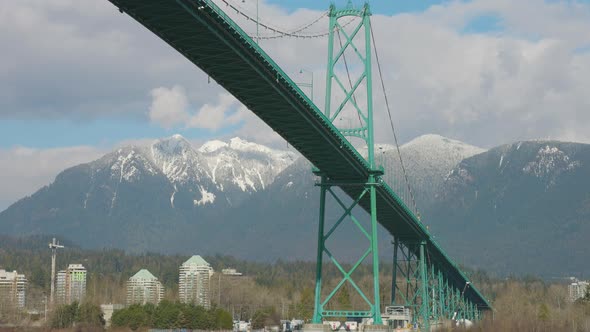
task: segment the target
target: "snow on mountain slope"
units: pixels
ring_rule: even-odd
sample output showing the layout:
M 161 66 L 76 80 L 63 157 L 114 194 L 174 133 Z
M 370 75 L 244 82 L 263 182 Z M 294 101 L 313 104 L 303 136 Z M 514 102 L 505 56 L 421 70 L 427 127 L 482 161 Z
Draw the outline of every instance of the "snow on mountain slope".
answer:
M 430 134 L 419 137 L 401 146 L 400 149 L 410 184 L 415 195 L 419 208 L 428 204 L 433 199 L 436 192 L 442 185 L 447 175 L 465 158 L 484 152 L 485 150 L 462 142 L 437 135 Z M 295 192 L 298 196 L 307 197 L 308 192 L 313 192 L 312 186 L 315 178 L 311 173 L 311 164 L 305 160 L 294 163 L 278 175 L 273 186 L 275 191 Z M 396 147 L 390 144 L 375 144 L 375 157 L 377 165 L 382 165 L 385 169 L 385 174 L 383 178 L 393 189 L 399 193 L 406 188 Z M 367 156 L 367 149 L 362 147 L 358 149 L 362 156 Z
M 149 149 L 150 156 L 154 162 L 173 184 L 199 183 L 209 178 L 208 170 L 204 158 L 194 150 L 189 142 L 180 135 L 175 135 L 168 138 L 158 140 L 151 145 Z
M 112 208 L 119 198 L 119 188 L 121 183 L 140 185 L 148 177 L 159 177 L 170 184 L 165 186 L 169 206 L 173 208 L 192 206 L 196 207 L 215 204 L 220 200 L 234 206 L 250 194 L 264 189 L 274 181 L 277 175 L 294 161 L 296 152 L 276 150 L 237 138 L 233 138 L 228 143 L 216 140 L 207 142 L 198 149 L 194 149 L 190 142 L 180 135 L 173 136 L 157 140 L 147 146 L 129 146 L 121 148 L 89 164 L 91 186 L 85 195 L 84 206 L 91 204 L 92 197 L 107 196 Z M 108 182 L 98 175 L 106 173 Z M 99 189 L 106 192 L 100 195 L 96 193 Z
M 125 181 L 128 182 L 134 182 L 141 181 L 142 177 L 142 174 L 154 175 L 158 172 L 154 167 L 137 148 L 132 147 L 118 149 L 114 154 L 110 165 L 111 177 L 121 182 Z
M 460 141 L 451 139 L 439 135 L 431 134 L 418 137 L 411 141 L 405 144 L 401 147 L 402 155 L 409 160 L 412 159 L 420 159 L 421 162 L 427 162 L 431 169 L 446 170 L 455 166 L 462 160 L 466 158 L 487 151 L 484 149 L 470 145 Z
M 408 177 L 413 191 L 416 195 L 418 207 L 426 204 L 433 198 L 432 194 L 436 192 L 440 188 L 448 174 L 464 159 L 485 151 L 485 149 L 470 145 L 460 141 L 433 134 L 428 134 L 416 138 L 400 147 L 400 150 Z M 390 185 L 404 183 L 402 178 L 403 174 L 396 149 L 388 149 L 384 148 L 383 157 L 383 163 L 386 169 L 385 179 Z M 396 190 L 396 186 L 391 186 Z
M 549 175 L 553 173 L 560 173 L 564 171 L 568 171 L 580 166 L 582 162 L 575 160 L 571 160 L 567 153 L 559 149 L 558 147 L 547 144 L 539 149 L 534 160 L 527 163 L 523 170 L 526 174 L 533 174 L 538 178 Z
M 215 191 L 224 192 L 239 191 L 248 193 L 264 189 L 268 185 L 273 182 L 276 175 L 293 162 L 296 156 L 295 152 L 276 150 L 235 137 L 228 142 L 216 140 L 206 142 L 199 149 L 195 150 L 188 141 L 178 134 L 168 138 L 158 140 L 152 144 L 149 150 L 150 157 L 157 166 L 170 180 L 175 185 L 191 185 L 195 191 L 202 193 L 202 199 L 195 200 L 195 204 L 204 204 L 215 201 Z
M 228 143 L 217 141 L 206 142 L 199 150 L 203 155 L 209 168 L 212 181 L 216 184 L 218 189 L 222 191 L 232 187 L 236 187 L 243 192 L 253 192 L 263 190 L 274 181 L 275 177 L 295 160 L 296 153 L 289 151 L 274 150 L 265 146 L 243 140 L 237 137 L 231 139 Z
M 222 141 L 216 140 L 212 140 L 203 144 L 198 150 L 198 152 L 203 153 L 210 153 L 215 151 L 221 148 L 227 147 L 229 145 L 228 144 Z

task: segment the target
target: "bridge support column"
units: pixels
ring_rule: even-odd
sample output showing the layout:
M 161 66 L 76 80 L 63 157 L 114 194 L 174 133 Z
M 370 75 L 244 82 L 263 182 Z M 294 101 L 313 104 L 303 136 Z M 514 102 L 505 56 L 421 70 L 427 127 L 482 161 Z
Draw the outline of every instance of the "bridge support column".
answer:
M 321 324 L 326 317 L 335 318 L 372 318 L 374 326 L 382 326 L 380 296 L 378 242 L 377 229 L 378 231 L 376 201 L 377 197 L 375 186 L 379 185 L 374 176 L 370 175 L 367 183 L 337 183 L 340 188 L 349 186 L 360 187 L 364 188 L 351 204 L 346 205 L 333 186 L 337 185 L 319 171 L 315 170 L 316 175 L 321 175 L 321 181 L 317 184 L 320 188 L 320 210 L 317 245 L 317 259 L 314 310 L 312 324 Z M 369 245 L 363 254 L 350 269 L 345 269 L 326 245 L 327 241 L 345 220 L 350 220 L 368 241 Z M 347 308 L 328 309 L 330 302 L 341 289 L 347 285 L 351 286 L 364 301 L 368 310 L 351 310 Z M 373 275 L 372 295 L 367 296 L 358 284 L 352 277 L 353 272 L 370 256 Z M 323 292 L 323 274 L 324 254 L 341 273 L 343 277 L 330 292 Z M 336 204 L 344 211 L 331 227 L 326 228 L 326 200 L 328 195 L 335 200 Z M 368 230 L 353 214 L 354 208 L 358 206 L 361 200 L 370 200 L 370 225 Z
M 428 288 L 428 271 L 426 263 L 426 258 L 425 251 L 426 243 L 421 241 L 420 246 L 420 266 L 421 292 L 420 315 L 422 319 L 421 331 L 430 331 L 430 305 Z
M 465 305 L 464 289 L 453 285 L 445 276 L 444 272 L 439 269 L 428 253 L 428 245 L 424 242 L 417 242 L 398 237 L 393 241 L 394 247 L 394 277 L 392 283 L 392 306 L 403 306 L 410 309 L 412 314 L 412 322 L 420 326 L 421 331 L 427 331 L 432 328 L 442 326 L 445 322 L 449 322 L 455 315 L 455 320 L 473 316 L 473 320 L 477 318 L 477 313 Z
M 366 158 L 370 171 L 361 177 L 338 179 L 330 178 L 317 170 L 316 175 L 321 175 L 320 219 L 319 223 L 315 297 L 313 323 L 318 324 L 327 317 L 362 318 L 372 318 L 374 326 L 382 325 L 379 273 L 377 202 L 377 193 L 376 186 L 380 186 L 383 169 L 378 169 L 375 163 L 373 123 L 373 108 L 371 54 L 371 40 L 370 9 L 367 2 L 360 8 L 355 8 L 350 1 L 346 8 L 337 9 L 334 5 L 330 5 L 329 16 L 328 58 L 326 76 L 326 93 L 324 115 L 340 132 L 342 140 L 361 140 L 367 147 L 367 154 Z M 350 220 L 361 235 L 368 240 L 368 248 L 350 269 L 345 269 L 326 246 L 326 242 L 345 219 Z M 366 310 L 350 310 L 350 308 L 334 308 L 333 303 L 328 304 L 344 286 L 350 286 L 365 303 Z M 365 259 L 370 259 L 372 264 L 373 283 L 371 293 L 367 290 L 368 297 L 351 276 Z M 329 292 L 323 289 L 322 278 L 322 268 L 324 254 L 328 258 L 325 262 L 331 262 L 342 273 L 342 280 Z M 337 205 L 344 211 L 331 228 L 326 227 L 326 195 L 334 199 Z M 369 212 L 369 226 L 363 225 L 353 214 L 353 210 L 362 201 L 364 211 Z M 345 195 L 353 199 L 352 204 L 345 204 L 335 187 L 339 187 L 349 194 Z M 350 74 L 349 66 L 362 69 L 359 76 L 353 81 Z
M 318 229 L 317 247 L 316 268 L 315 293 L 314 308 L 314 312 L 312 320 L 313 324 L 322 324 L 322 319 L 321 313 L 323 310 L 321 300 L 322 269 L 323 265 L 323 257 L 325 241 L 324 236 L 325 213 L 326 193 L 327 189 L 325 176 L 321 174 L 320 193 L 320 211 Z
M 378 245 L 378 237 L 377 233 L 378 229 L 376 199 L 377 201 L 376 190 L 376 180 L 374 175 L 370 175 L 369 178 L 370 193 L 371 207 L 371 246 L 373 270 L 373 288 L 374 292 L 373 311 L 374 325 L 381 325 L 382 323 L 380 299 L 379 264 Z
M 395 304 L 397 286 L 396 288 L 397 274 L 398 248 L 399 244 L 397 239 L 393 238 L 395 239 L 392 242 L 393 246 L 394 244 L 393 251 L 392 277 L 391 290 L 391 299 L 390 304 L 393 305 Z

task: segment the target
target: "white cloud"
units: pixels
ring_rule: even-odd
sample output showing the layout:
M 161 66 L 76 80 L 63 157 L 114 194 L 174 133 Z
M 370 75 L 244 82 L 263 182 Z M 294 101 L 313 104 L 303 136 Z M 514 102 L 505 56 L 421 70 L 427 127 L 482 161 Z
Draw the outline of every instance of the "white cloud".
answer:
M 163 87 L 156 88 L 151 91 L 152 103 L 149 109 L 149 117 L 152 122 L 159 124 L 165 128 L 169 129 L 178 124 L 185 123 L 188 119 L 189 115 L 187 111 L 188 102 L 184 88 L 177 85 L 170 89 Z
M 489 146 L 513 140 L 543 137 L 578 137 L 585 140 L 590 129 L 590 95 L 586 92 L 590 83 L 590 52 L 578 51 L 590 45 L 590 5 L 576 1 L 508 0 L 476 0 L 472 1 L 454 1 L 431 7 L 424 12 L 391 16 L 376 15 L 372 18 L 393 112 L 403 141 L 424 133 L 433 132 L 451 136 L 480 145 Z M 218 131 L 228 125 L 243 124 L 235 134 L 250 135 L 262 141 L 279 141 L 273 131 L 231 99 L 216 83 L 208 84 L 207 76 L 145 28 L 104 0 L 75 1 L 71 0 L 8 0 L 0 11 L 0 43 L 11 46 L 0 51 L 0 116 L 57 117 L 93 117 L 138 114 L 166 128 L 182 126 Z M 302 66 L 315 72 L 315 101 L 322 107 L 326 56 L 326 39 L 279 39 L 261 41 L 261 45 L 297 82 L 306 79 L 297 73 Z M 263 20 L 279 27 L 294 28 L 320 15 L 320 11 L 300 10 L 289 12 L 261 1 L 260 14 Z M 503 30 L 490 33 L 463 33 L 462 28 L 481 15 L 497 16 Z M 374 82 L 377 140 L 390 140 L 387 117 L 378 85 Z M 248 32 L 255 32 L 255 25 L 241 18 L 235 18 Z M 255 14 L 254 2 L 232 1 Z M 327 21 L 324 17 L 310 32 L 326 30 Z M 151 105 L 144 95 L 155 87 L 168 87 L 155 89 Z
M 229 93 L 219 93 L 217 104 L 212 105 L 208 103 L 204 104 L 190 119 L 186 127 L 195 128 L 199 128 L 217 130 L 223 127 L 233 125 L 239 123 L 247 109 L 242 105 Z
M 540 0 L 507 1 L 477 0 L 469 2 L 455 1 L 432 7 L 422 13 L 402 14 L 393 16 L 373 15 L 373 24 L 384 72 L 384 77 L 398 132 L 404 141 L 421 134 L 433 132 L 454 137 L 486 147 L 515 140 L 548 137 L 562 139 L 575 137 L 588 143 L 586 132 L 590 131 L 590 97 L 586 87 L 590 85 L 590 52 L 578 52 L 590 42 L 590 5 L 573 2 L 547 2 Z M 327 41 L 320 39 L 302 40 L 280 39 L 275 41 L 262 41 L 260 45 L 297 81 L 301 81 L 296 72 L 303 66 L 314 69 L 316 78 L 315 99 L 322 109 Z M 375 121 L 377 141 L 391 141 L 391 135 L 385 107 L 375 71 L 374 75 Z M 308 21 L 317 14 L 307 12 L 304 19 L 300 10 L 289 14 L 276 7 L 263 6 L 261 18 L 269 18 L 283 26 L 296 26 L 295 22 Z M 497 15 L 502 30 L 489 33 L 464 33 L 462 28 L 482 15 Z M 259 121 L 245 122 L 244 127 L 237 132 L 241 135 L 264 136 L 277 139 L 271 130 Z M 250 32 L 254 30 L 254 25 L 230 11 L 231 15 Z
M 226 92 L 219 93 L 217 103 L 215 104 L 206 103 L 199 108 L 196 112 L 191 112 L 187 96 L 185 90 L 182 86 L 176 85 L 171 88 L 162 87 L 156 88 L 151 91 L 152 102 L 149 111 L 149 117 L 152 123 L 155 123 L 167 129 L 175 127 L 208 129 L 214 131 L 224 127 L 234 125 L 240 121 L 247 109 L 242 105 L 230 94 Z

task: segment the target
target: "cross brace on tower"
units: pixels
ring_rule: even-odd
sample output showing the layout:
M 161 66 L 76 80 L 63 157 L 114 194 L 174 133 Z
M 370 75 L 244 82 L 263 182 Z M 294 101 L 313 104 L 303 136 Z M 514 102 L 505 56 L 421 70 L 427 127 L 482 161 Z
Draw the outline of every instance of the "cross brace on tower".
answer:
M 325 115 L 340 131 L 343 136 L 354 137 L 363 141 L 367 148 L 367 160 L 372 170 L 365 181 L 361 183 L 348 183 L 329 178 L 320 170 L 315 170 L 316 175 L 320 176 L 320 212 L 319 219 L 315 300 L 313 323 L 320 324 L 327 317 L 357 317 L 372 318 L 375 325 L 382 325 L 379 282 L 379 260 L 377 234 L 376 186 L 380 185 L 380 178 L 383 173 L 382 169 L 376 168 L 374 155 L 373 110 L 372 90 L 370 9 L 367 3 L 360 9 L 355 9 L 350 4 L 345 9 L 337 9 L 331 4 L 329 12 L 330 24 L 329 28 L 328 61 L 326 84 Z M 350 219 L 357 230 L 369 241 L 369 246 L 350 269 L 345 269 L 326 245 L 326 241 L 331 237 L 336 229 L 341 226 L 345 219 Z M 347 282 L 367 304 L 368 310 L 327 310 L 326 305 Z M 366 295 L 351 275 L 367 257 L 370 257 L 373 268 L 373 294 Z M 326 297 L 322 296 L 323 287 L 322 272 L 324 254 L 342 274 L 342 278 L 334 288 L 328 291 Z M 348 75 L 348 63 L 346 59 L 346 51 L 358 57 L 360 74 L 353 84 L 348 76 L 348 86 L 336 70 L 337 65 L 344 64 Z M 333 198 L 343 212 L 330 229 L 326 231 L 326 200 L 328 194 Z M 370 225 L 368 231 L 353 214 L 353 210 L 363 198 L 370 200 Z M 350 205 L 345 204 L 336 191 L 331 188 L 335 186 L 341 187 L 350 186 L 362 186 L 362 190 Z M 347 111 L 360 121 L 357 125 L 344 127 L 337 121 Z M 358 23 L 352 25 L 351 32 L 347 32 L 339 20 L 344 17 L 361 18 Z M 332 109 L 332 99 L 337 94 L 332 92 L 333 82 L 341 90 L 339 95 L 345 95 L 336 108 Z M 335 45 L 335 34 L 339 35 L 340 44 Z M 357 47 L 359 41 L 365 45 Z M 364 98 L 356 98 L 360 93 Z M 342 44 L 341 36 L 345 37 Z

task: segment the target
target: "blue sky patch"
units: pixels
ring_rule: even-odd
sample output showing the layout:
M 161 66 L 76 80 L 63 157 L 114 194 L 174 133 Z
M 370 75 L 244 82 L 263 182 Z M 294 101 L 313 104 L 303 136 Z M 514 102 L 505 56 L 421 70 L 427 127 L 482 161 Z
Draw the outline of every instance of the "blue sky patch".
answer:
M 465 34 L 479 33 L 483 33 L 498 32 L 503 30 L 503 25 L 501 17 L 495 14 L 491 13 L 489 14 L 480 15 L 472 19 L 465 25 L 461 31 Z
M 579 53 L 577 54 L 586 53 L 590 53 L 590 44 L 587 44 L 576 48 L 574 51 L 574 53 Z
M 24 146 L 36 148 L 53 148 L 67 146 L 83 145 L 108 147 L 126 139 L 158 138 L 170 136 L 177 133 L 183 135 L 186 139 L 206 140 L 212 137 L 220 137 L 228 135 L 238 129 L 242 124 L 227 127 L 215 132 L 206 129 L 184 128 L 163 129 L 157 125 L 148 123 L 144 120 L 136 119 L 117 119 L 100 119 L 89 121 L 79 121 L 62 119 L 58 120 L 30 119 L 3 119 L 0 123 L 1 142 L 0 148 L 5 148 L 17 146 Z

